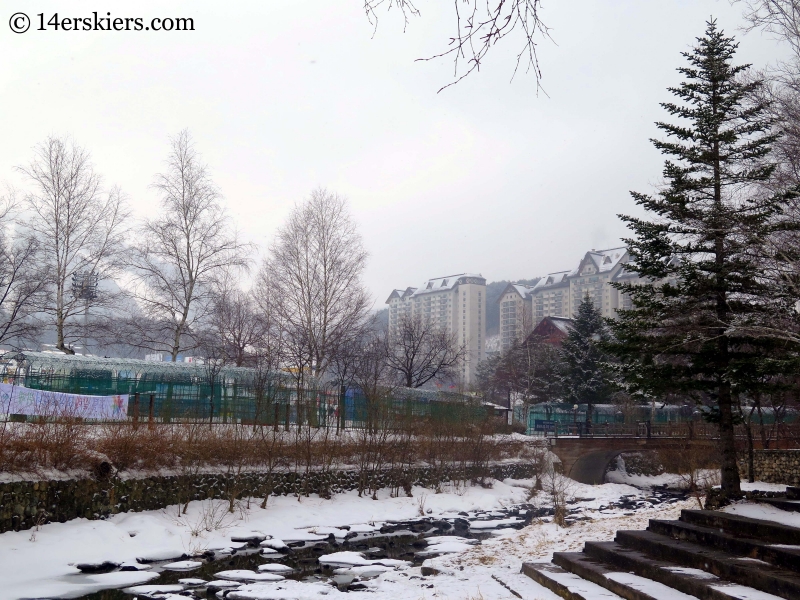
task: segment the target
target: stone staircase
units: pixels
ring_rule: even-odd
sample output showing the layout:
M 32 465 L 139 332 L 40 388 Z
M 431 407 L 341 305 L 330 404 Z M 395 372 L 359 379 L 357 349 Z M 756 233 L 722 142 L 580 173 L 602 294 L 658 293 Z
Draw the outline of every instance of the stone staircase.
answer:
M 583 552 L 554 552 L 552 563 L 524 563 L 521 572 L 567 600 L 689 600 L 693 598 L 704 600 L 800 600 L 800 528 L 765 520 L 706 510 L 683 510 L 679 520 L 651 520 L 646 531 L 618 531 L 614 542 L 586 542 Z M 784 502 L 791 510 L 800 511 L 800 489 L 794 488 L 785 499 L 769 503 Z

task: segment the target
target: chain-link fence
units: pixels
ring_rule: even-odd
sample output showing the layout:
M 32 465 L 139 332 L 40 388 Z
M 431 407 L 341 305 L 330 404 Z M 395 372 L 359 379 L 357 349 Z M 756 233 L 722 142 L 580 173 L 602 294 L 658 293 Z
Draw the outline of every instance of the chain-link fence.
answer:
M 311 389 L 295 386 L 284 378 L 275 378 L 266 382 L 246 373 L 224 373 L 212 379 L 188 372 L 181 377 L 174 374 L 136 374 L 131 377 L 110 371 L 75 371 L 65 374 L 29 370 L 18 382 L 28 388 L 85 395 L 129 395 L 128 418 L 140 421 L 164 422 L 197 421 L 221 423 L 253 423 L 286 427 L 297 424 L 348 429 L 370 427 L 390 428 L 407 427 L 413 422 L 426 421 L 457 423 L 482 421 L 491 416 L 491 410 L 470 397 L 433 391 L 399 390 L 369 401 L 358 389 Z

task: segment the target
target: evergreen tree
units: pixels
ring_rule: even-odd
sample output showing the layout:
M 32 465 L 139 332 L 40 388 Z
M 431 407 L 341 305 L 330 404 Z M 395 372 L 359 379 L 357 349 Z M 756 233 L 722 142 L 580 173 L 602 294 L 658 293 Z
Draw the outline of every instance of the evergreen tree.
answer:
M 677 69 L 686 79 L 676 88 L 668 88 L 681 102 L 661 104 L 668 113 L 683 120 L 681 125 L 658 122 L 657 127 L 667 134 L 667 141 L 651 141 L 667 157 L 663 172 L 665 183 L 655 196 L 632 192 L 635 202 L 651 214 L 651 220 L 621 216 L 636 237 L 627 241 L 632 259 L 632 266 L 649 284 L 616 286 L 633 299 L 633 309 L 619 312 L 620 319 L 612 323 L 614 341 L 610 346 L 622 361 L 618 368 L 629 390 L 655 398 L 671 392 L 690 396 L 707 406 L 706 416 L 719 424 L 723 494 L 737 494 L 740 490 L 734 439 L 735 408 L 763 362 L 759 357 L 766 348 L 774 355 L 775 340 L 756 333 L 763 324 L 778 317 L 764 270 L 763 242 L 789 223 L 782 216 L 782 199 L 763 191 L 775 167 L 769 161 L 770 146 L 776 139 L 764 104 L 755 99 L 761 82 L 742 76 L 750 65 L 732 65 L 737 43 L 718 29 L 713 19 L 693 50 L 682 53 L 690 65 Z M 770 360 L 769 367 L 774 372 L 780 361 Z
M 608 399 L 611 392 L 611 385 L 607 364 L 610 359 L 603 347 L 609 340 L 609 333 L 601 313 L 587 294 L 582 301 L 572 327 L 562 344 L 560 353 L 562 361 L 562 383 L 565 399 L 574 403 L 587 405 L 585 428 L 587 432 L 591 431 L 593 406 Z

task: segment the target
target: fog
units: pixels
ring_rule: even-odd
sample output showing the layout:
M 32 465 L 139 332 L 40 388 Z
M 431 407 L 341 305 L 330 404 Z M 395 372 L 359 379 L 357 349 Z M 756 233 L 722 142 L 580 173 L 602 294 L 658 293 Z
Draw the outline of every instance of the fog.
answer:
M 742 5 L 708 0 L 546 2 L 542 14 L 554 41 L 539 39 L 542 90 L 531 73 L 512 73 L 519 39 L 498 45 L 479 72 L 437 94 L 454 74 L 451 60 L 415 61 L 442 51 L 454 29 L 453 4 L 427 0 L 405 29 L 399 12 L 384 13 L 374 30 L 357 1 L 123 2 L 38 2 L 35 8 L 18 1 L 5 3 L 0 38 L 3 111 L 0 121 L 0 181 L 23 190 L 27 184 L 13 168 L 31 159 L 32 147 L 50 134 L 68 134 L 92 151 L 95 163 L 109 184 L 120 184 L 140 218 L 157 210 L 157 197 L 150 184 L 166 158 L 169 136 L 189 128 L 243 236 L 265 250 L 290 208 L 319 185 L 348 196 L 371 257 L 365 278 L 379 309 L 392 288 L 416 285 L 428 278 L 466 271 L 482 273 L 489 280 L 527 278 L 573 267 L 587 249 L 616 246 L 626 231 L 615 215 L 636 212 L 628 190 L 646 191 L 658 183 L 662 160 L 647 139 L 658 134 L 653 122 L 666 116 L 657 104 L 671 98 L 665 87 L 678 83 L 682 56 L 713 14 L 727 32 L 742 36 L 738 61 L 763 66 L 781 56 L 777 44 L 759 32 L 740 33 Z M 97 32 L 35 31 L 16 35 L 4 24 L 16 10 L 82 16 L 107 9 L 115 16 L 177 16 L 194 18 L 195 32 Z

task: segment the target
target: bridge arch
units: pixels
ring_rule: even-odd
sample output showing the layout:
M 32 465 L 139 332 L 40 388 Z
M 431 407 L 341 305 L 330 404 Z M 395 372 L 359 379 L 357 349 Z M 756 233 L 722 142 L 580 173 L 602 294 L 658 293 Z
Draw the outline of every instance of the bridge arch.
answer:
M 706 439 L 664 438 L 564 437 L 550 438 L 550 449 L 561 461 L 564 474 L 577 482 L 594 485 L 603 483 L 606 470 L 610 462 L 621 453 L 663 449 L 686 450 L 688 446 L 711 446 L 715 442 Z

